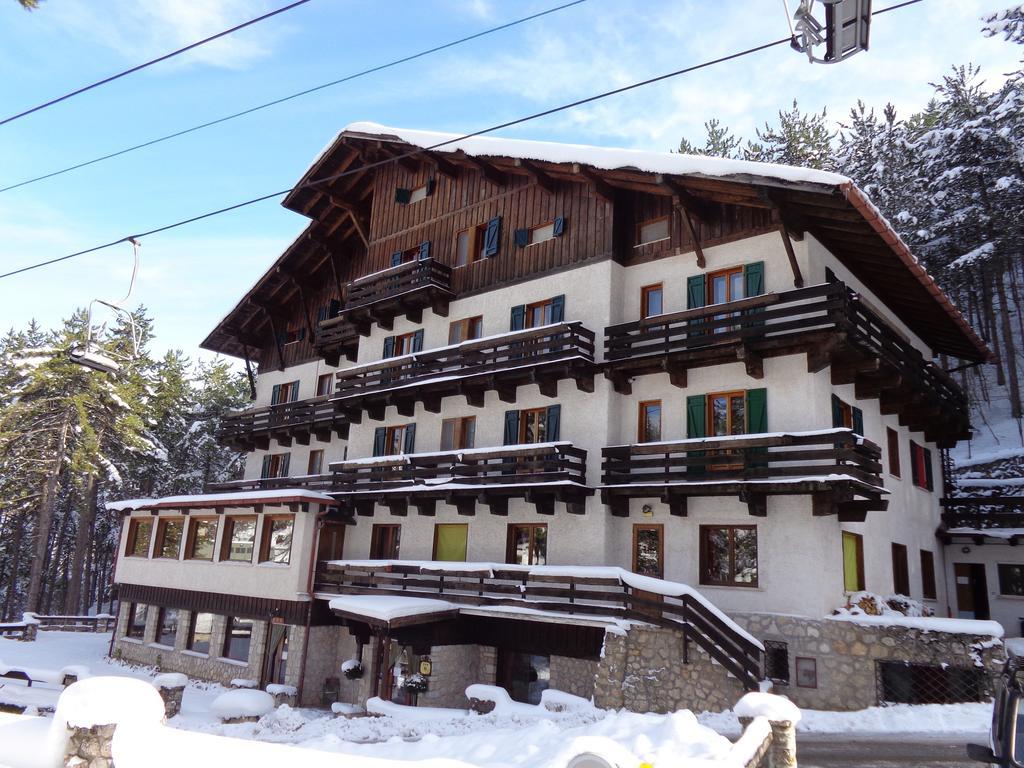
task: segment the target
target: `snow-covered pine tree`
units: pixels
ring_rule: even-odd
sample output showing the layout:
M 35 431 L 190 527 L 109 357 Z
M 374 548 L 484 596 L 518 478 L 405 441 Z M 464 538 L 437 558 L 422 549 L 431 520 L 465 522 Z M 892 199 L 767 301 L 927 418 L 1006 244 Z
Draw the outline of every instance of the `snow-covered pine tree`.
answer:
M 778 127 L 774 127 L 766 123 L 764 130 L 756 129 L 757 141 L 748 141 L 743 151 L 743 159 L 825 170 L 835 170 L 836 164 L 832 143 L 837 133 L 828 126 L 826 109 L 819 113 L 802 113 L 795 98 L 791 110 L 780 110 Z

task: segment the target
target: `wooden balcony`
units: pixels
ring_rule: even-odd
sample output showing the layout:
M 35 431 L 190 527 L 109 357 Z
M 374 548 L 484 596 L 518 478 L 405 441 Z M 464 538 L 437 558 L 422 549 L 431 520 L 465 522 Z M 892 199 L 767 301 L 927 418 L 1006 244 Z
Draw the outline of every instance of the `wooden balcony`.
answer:
M 509 498 L 523 498 L 532 503 L 540 514 L 554 514 L 556 500 L 565 503 L 568 513 L 583 514 L 585 497 L 593 494 L 585 480 L 586 452 L 566 442 L 389 456 L 332 463 L 333 481 L 330 492 L 344 508 L 361 515 L 372 515 L 376 503 L 387 505 L 392 515 L 407 515 L 410 504 L 421 515 L 433 515 L 438 500 L 455 505 L 460 515 L 474 515 L 477 501 L 486 504 L 492 514 L 507 515 Z
M 309 445 L 311 436 L 322 442 L 330 442 L 333 436 L 347 439 L 352 416 L 345 416 L 326 396 L 314 398 L 248 410 L 223 418 L 216 432 L 216 439 L 222 444 L 240 451 L 268 450 L 271 437 L 287 447 L 294 441 L 302 445 Z
M 388 405 L 394 405 L 402 416 L 413 417 L 416 402 L 422 403 L 427 411 L 440 413 L 442 397 L 464 395 L 471 406 L 484 407 L 486 391 L 496 391 L 503 402 L 514 403 L 518 386 L 537 383 L 543 395 L 556 397 L 558 380 L 573 379 L 581 391 L 594 392 L 594 333 L 575 321 L 530 329 L 402 356 L 344 370 L 338 373 L 334 402 L 344 411 L 358 414 L 365 410 L 372 419 L 382 420 Z
M 422 310 L 429 307 L 439 316 L 447 316 L 449 302 L 454 296 L 451 287 L 451 267 L 428 258 L 409 262 L 358 279 L 347 285 L 345 301 L 339 316 L 350 322 L 361 335 L 369 335 L 371 326 L 376 324 L 387 330 L 391 330 L 395 316 L 404 315 L 412 322 L 422 323 Z
M 292 489 L 298 488 L 325 493 L 331 493 L 333 481 L 331 473 L 320 473 L 322 474 L 287 477 L 259 478 L 212 483 L 207 484 L 205 489 L 207 493 L 227 493 L 249 491 Z
M 357 361 L 359 340 L 359 333 L 354 325 L 344 316 L 336 316 L 322 321 L 316 326 L 313 344 L 315 352 L 322 357 L 328 365 L 334 367 L 338 366 L 342 356 L 352 362 Z
M 965 497 L 943 498 L 941 504 L 943 508 L 941 525 L 938 534 L 947 545 L 955 540 L 972 541 L 979 545 L 995 539 L 1004 541 L 1011 546 L 1017 546 L 1024 537 L 1024 496 L 987 496 L 983 497 Z
M 764 652 L 761 644 L 740 629 L 700 595 L 683 585 L 633 574 L 613 568 L 594 568 L 591 576 L 585 567 L 573 567 L 573 574 L 559 573 L 559 566 L 498 566 L 482 563 L 437 563 L 427 567 L 400 561 L 382 561 L 374 563 L 318 562 L 314 589 L 318 599 L 338 595 L 372 595 L 443 600 L 451 604 L 451 609 L 416 621 L 455 619 L 460 609 L 487 606 L 515 606 L 524 610 L 513 618 L 522 621 L 548 612 L 557 616 L 604 617 L 635 620 L 676 630 L 683 634 L 683 659 L 688 660 L 688 643 L 695 643 L 751 690 L 763 679 Z M 372 622 L 374 632 L 389 633 L 403 623 L 401 618 L 388 623 L 340 611 L 341 618 L 358 623 Z M 642 590 L 631 586 L 642 581 Z
M 605 342 L 605 373 L 620 393 L 630 393 L 632 377 L 666 371 L 675 386 L 686 387 L 688 369 L 731 362 L 743 362 L 749 375 L 759 379 L 764 376 L 763 359 L 806 352 L 808 372 L 814 373 L 830 366 L 832 384 L 855 384 L 857 398 L 879 398 L 882 414 L 898 414 L 900 424 L 925 433 L 926 439 L 946 448 L 971 435 L 965 394 L 947 373 L 926 358 L 844 284 L 836 282 L 648 318 L 607 328 Z
M 686 516 L 688 497 L 735 496 L 747 504 L 751 515 L 766 516 L 768 495 L 811 494 L 814 515 L 838 514 L 841 522 L 863 522 L 868 511 L 886 509 L 878 446 L 854 434 L 850 429 L 832 429 L 819 431 L 732 436 L 618 446 L 603 449 L 602 500 L 616 516 L 628 516 L 631 498 L 657 498 L 668 505 L 672 514 Z

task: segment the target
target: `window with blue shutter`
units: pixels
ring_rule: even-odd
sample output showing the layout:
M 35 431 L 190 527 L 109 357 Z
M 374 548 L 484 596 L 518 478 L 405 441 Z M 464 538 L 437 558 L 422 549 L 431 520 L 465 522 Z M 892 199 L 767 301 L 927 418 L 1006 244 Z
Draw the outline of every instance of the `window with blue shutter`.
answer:
M 501 217 L 497 216 L 488 221 L 484 232 L 483 255 L 488 258 L 496 256 L 499 249 Z
M 407 204 L 410 202 L 412 190 L 405 188 L 396 188 L 395 193 L 395 202 L 399 204 Z
M 317 321 L 318 323 L 322 322 L 330 317 L 329 311 L 329 307 L 325 305 L 320 307 L 317 314 Z
M 289 477 L 290 457 L 290 453 L 284 453 L 280 463 L 280 467 L 278 477 Z
M 281 385 L 273 385 L 272 392 L 270 404 L 275 405 L 279 403 L 280 399 Z
M 415 453 L 415 436 L 416 426 L 414 423 L 406 425 L 404 435 L 403 452 L 406 454 L 411 454 Z
M 527 227 L 522 229 L 515 229 L 514 238 L 516 246 L 520 248 L 524 248 L 529 245 L 530 239 L 530 231 Z
M 552 233 L 554 237 L 559 237 L 564 233 L 565 229 L 566 221 L 565 217 L 558 216 L 554 220 Z
M 392 267 L 402 264 L 402 251 L 396 251 L 391 254 L 391 259 L 390 259 Z
M 388 359 L 395 356 L 394 350 L 395 348 L 395 336 L 386 336 L 383 341 L 383 348 L 382 359 Z
M 525 329 L 526 319 L 526 305 L 516 305 L 511 308 L 510 331 L 517 331 Z
M 413 334 L 411 346 L 411 351 L 413 353 L 422 351 L 423 347 L 424 333 L 423 329 L 417 331 Z
M 551 323 L 559 323 L 564 322 L 565 314 L 565 295 L 559 295 L 551 298 Z
M 547 408 L 546 421 L 546 442 L 556 442 L 560 440 L 560 405 L 553 405 Z
M 864 432 L 863 413 L 861 409 L 854 407 L 852 410 L 852 428 L 855 434 L 862 436 L 864 436 Z
M 418 256 L 418 260 L 425 260 L 430 258 L 430 241 L 424 241 L 419 245 Z
M 297 380 L 290 383 L 289 390 L 289 402 L 294 402 L 298 400 L 299 390 L 299 386 L 300 382 Z
M 260 478 L 266 478 L 270 477 L 271 454 L 266 454 L 268 455 L 263 456 L 261 470 Z
M 379 427 L 374 430 L 373 456 L 377 457 L 385 455 L 386 438 L 387 430 L 385 427 Z

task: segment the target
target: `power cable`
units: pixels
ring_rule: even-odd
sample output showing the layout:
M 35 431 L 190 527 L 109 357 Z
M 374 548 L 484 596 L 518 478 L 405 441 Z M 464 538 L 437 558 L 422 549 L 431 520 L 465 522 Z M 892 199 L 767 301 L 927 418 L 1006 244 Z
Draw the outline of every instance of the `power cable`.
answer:
M 306 95 L 418 59 L 459 45 L 548 15 L 584 3 L 588 0 L 574 0 L 566 3 L 415 53 L 347 75 L 338 79 L 297 92 L 218 118 L 85 161 L 48 173 L 0 188 L 0 193 L 8 191 L 86 167 L 207 128 L 227 122 Z
M 166 54 L 82 87 L 2 120 L 0 120 L 0 126 L 34 113 L 148 67 L 169 59 L 240 30 L 309 2 L 311 0 L 297 0 L 290 4 L 255 18 Z
M 789 43 L 791 39 L 787 37 L 701 63 L 650 78 L 528 115 L 455 137 L 424 147 L 417 147 L 398 155 L 304 183 L 181 220 L 146 231 L 120 238 L 100 245 L 33 264 L 0 274 L 2 279 L 108 248 L 118 244 L 160 233 L 242 208 L 302 189 L 332 181 L 436 150 L 445 146 L 544 117 L 698 70 L 753 54 L 770 48 Z M 872 15 L 877 15 L 918 3 L 923 0 L 906 0 L 905 2 L 876 11 Z

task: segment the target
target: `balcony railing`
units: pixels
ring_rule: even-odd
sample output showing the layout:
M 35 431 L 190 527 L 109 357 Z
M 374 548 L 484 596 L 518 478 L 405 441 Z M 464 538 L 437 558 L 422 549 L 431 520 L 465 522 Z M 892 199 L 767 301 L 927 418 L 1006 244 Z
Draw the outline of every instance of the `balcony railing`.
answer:
M 442 316 L 447 316 L 447 306 L 453 295 L 451 288 L 451 267 L 428 258 L 409 262 L 357 279 L 347 286 L 344 305 L 339 316 L 346 319 L 363 335 L 368 335 L 372 324 L 376 323 L 386 329 L 391 329 L 393 318 L 404 313 L 412 322 L 422 322 L 422 309 L 429 307 Z
M 343 316 L 335 316 L 322 321 L 317 325 L 314 338 L 314 349 L 325 361 L 329 365 L 333 367 L 339 364 L 342 356 L 353 362 L 357 359 L 359 339 L 359 332 L 349 319 Z
M 393 510 L 405 510 L 411 502 L 421 514 L 432 514 L 437 500 L 449 501 L 457 506 L 461 514 L 474 514 L 476 500 L 482 500 L 494 514 L 506 514 L 509 497 L 523 497 L 534 503 L 539 513 L 553 514 L 555 500 L 566 502 L 569 512 L 583 513 L 584 496 L 593 494 L 585 485 L 586 451 L 564 442 L 429 453 L 396 455 L 332 463 L 333 483 L 331 491 L 342 504 L 362 514 L 372 514 L 374 503 L 388 504 Z
M 458 606 L 519 606 L 527 611 L 631 619 L 676 630 L 684 634 L 684 660 L 691 641 L 695 643 L 751 690 L 763 679 L 763 646 L 687 585 L 683 585 L 609 568 L 594 568 L 594 575 L 587 575 L 587 567 L 576 567 L 570 575 L 556 567 L 503 567 L 480 563 L 437 563 L 427 567 L 399 561 L 382 561 L 373 564 L 339 561 L 318 564 L 315 589 L 318 595 L 387 595 L 441 599 Z M 528 614 L 518 614 L 517 618 L 529 618 Z
M 322 442 L 329 442 L 334 434 L 347 439 L 350 419 L 339 411 L 336 404 L 323 396 L 248 410 L 222 418 L 216 433 L 217 441 L 245 452 L 258 448 L 266 450 L 272 437 L 284 445 L 291 445 L 293 439 L 307 446 L 312 435 Z
M 620 392 L 629 392 L 631 376 L 668 371 L 673 383 L 685 387 L 687 369 L 742 360 L 751 376 L 763 377 L 763 358 L 805 352 L 808 358 L 808 368 L 812 373 L 831 365 L 833 384 L 856 383 L 858 397 L 880 397 L 883 413 L 900 413 L 901 423 L 926 434 L 944 448 L 969 434 L 966 397 L 955 382 L 907 341 L 844 284 L 836 282 L 647 318 L 606 328 L 605 345 L 606 373 Z
M 972 531 L 982 531 L 986 530 L 1001 531 L 1016 529 L 1024 533 L 1024 496 L 991 496 L 987 497 L 942 498 L 942 527 L 947 531 L 954 529 L 966 529 Z
M 766 514 L 766 495 L 812 494 L 815 514 L 838 513 L 843 520 L 863 519 L 867 511 L 886 508 L 878 446 L 846 429 L 730 436 L 607 447 L 603 451 L 602 497 L 616 515 L 628 515 L 629 498 L 664 497 L 674 514 L 686 514 L 686 498 L 694 496 L 735 495 L 747 503 L 752 514 Z
M 401 414 L 412 416 L 415 402 L 424 402 L 432 412 L 439 412 L 441 397 L 464 394 L 472 405 L 482 406 L 485 391 L 495 389 L 505 402 L 515 402 L 516 387 L 537 382 L 543 394 L 557 396 L 557 382 L 561 379 L 575 379 L 578 389 L 593 392 L 594 333 L 577 322 L 564 322 L 406 355 L 344 370 L 338 373 L 335 398 L 341 408 L 367 410 L 372 418 L 383 418 L 385 406 L 395 404 Z
M 205 491 L 211 493 L 268 490 L 275 490 L 300 488 L 329 494 L 332 490 L 333 480 L 331 473 L 322 473 L 311 475 L 284 477 L 258 478 L 211 483 L 207 484 Z

